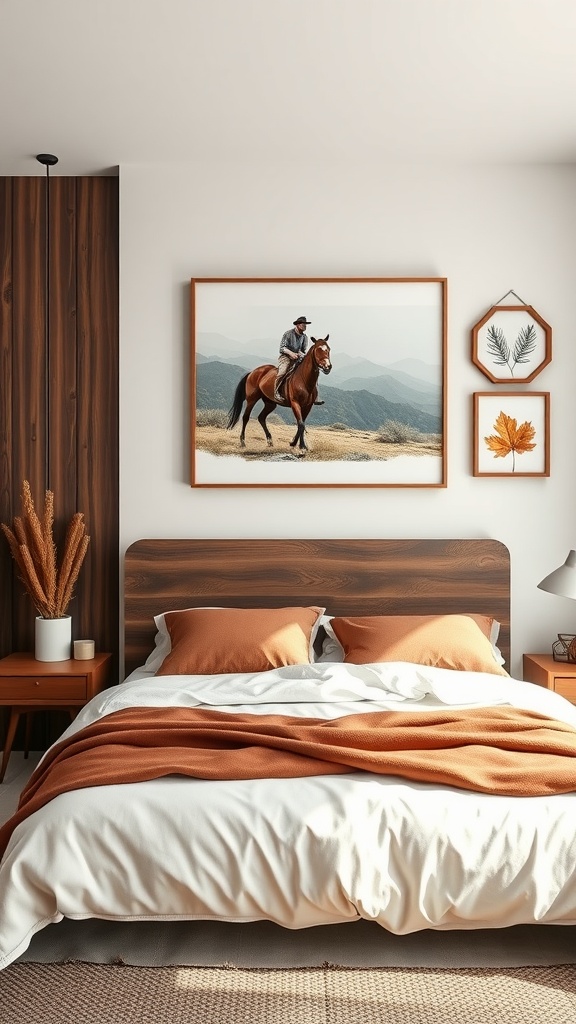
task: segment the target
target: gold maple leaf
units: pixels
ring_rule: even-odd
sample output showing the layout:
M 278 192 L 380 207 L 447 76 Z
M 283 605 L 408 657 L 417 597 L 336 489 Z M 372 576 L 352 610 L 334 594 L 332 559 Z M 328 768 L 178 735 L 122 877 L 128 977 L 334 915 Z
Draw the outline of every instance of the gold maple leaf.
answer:
M 515 453 L 522 454 L 532 450 L 536 447 L 536 443 L 532 443 L 536 432 L 531 422 L 526 421 L 518 426 L 517 420 L 501 411 L 494 424 L 496 434 L 483 438 L 488 450 L 494 453 L 494 458 L 504 457 L 513 454 L 513 472 L 515 467 Z

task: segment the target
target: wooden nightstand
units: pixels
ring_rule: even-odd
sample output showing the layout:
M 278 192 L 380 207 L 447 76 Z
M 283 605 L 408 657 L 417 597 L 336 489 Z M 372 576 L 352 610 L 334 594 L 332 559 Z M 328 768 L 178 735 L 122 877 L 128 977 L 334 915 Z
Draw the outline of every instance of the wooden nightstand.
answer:
M 109 685 L 108 678 L 112 654 L 100 653 L 90 660 L 70 660 L 59 662 L 39 662 L 29 653 L 16 653 L 0 659 L 0 706 L 10 706 L 10 714 L 0 772 L 0 783 L 4 777 L 20 715 L 28 713 L 28 727 L 31 718 L 30 711 L 63 709 L 69 712 L 72 719 L 90 699 Z M 28 732 L 27 728 L 26 754 L 28 750 Z
M 538 684 L 559 693 L 576 705 L 576 663 L 555 661 L 551 654 L 538 654 L 523 654 L 523 676 L 524 680 Z

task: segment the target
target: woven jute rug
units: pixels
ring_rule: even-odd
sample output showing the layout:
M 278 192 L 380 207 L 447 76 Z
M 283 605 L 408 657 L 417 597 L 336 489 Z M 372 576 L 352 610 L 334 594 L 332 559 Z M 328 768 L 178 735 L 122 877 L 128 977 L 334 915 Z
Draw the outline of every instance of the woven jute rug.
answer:
M 167 967 L 145 968 L 121 965 L 16 963 L 0 973 L 0 1024 L 178 1024 L 384 1024 L 576 1024 L 576 967 L 569 965 L 499 969 L 413 969 L 395 968 L 371 970 L 328 969 L 254 970 L 216 968 Z

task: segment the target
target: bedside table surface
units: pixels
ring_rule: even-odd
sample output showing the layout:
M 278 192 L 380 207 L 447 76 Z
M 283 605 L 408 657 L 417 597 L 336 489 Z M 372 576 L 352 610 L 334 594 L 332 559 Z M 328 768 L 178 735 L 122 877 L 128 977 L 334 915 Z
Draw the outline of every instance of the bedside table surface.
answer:
M 31 653 L 23 652 L 17 652 L 0 659 L 0 675 L 22 676 L 41 675 L 75 676 L 88 674 L 99 669 L 111 659 L 112 655 L 106 652 L 97 653 L 94 659 L 85 660 L 73 659 L 56 662 L 48 662 L 38 661 Z
M 538 652 L 536 653 L 527 653 L 523 655 L 523 659 L 528 659 L 533 663 L 538 665 L 547 671 L 557 674 L 576 674 L 576 662 L 572 662 L 555 660 L 552 653 L 546 653 Z

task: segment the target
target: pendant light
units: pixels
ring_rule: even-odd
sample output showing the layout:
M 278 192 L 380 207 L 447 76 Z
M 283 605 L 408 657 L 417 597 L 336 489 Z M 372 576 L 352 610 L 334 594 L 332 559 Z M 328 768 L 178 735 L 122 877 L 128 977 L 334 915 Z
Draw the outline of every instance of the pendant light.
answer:
M 36 159 L 46 168 L 45 207 L 45 220 L 46 224 L 45 237 L 45 330 L 44 345 L 45 402 L 45 451 L 44 455 L 45 465 L 45 490 L 51 490 L 50 471 L 50 461 L 51 457 L 50 446 L 50 374 L 51 370 L 50 349 L 50 179 L 49 175 L 50 169 L 59 161 L 55 155 L 45 153 L 37 155 Z

